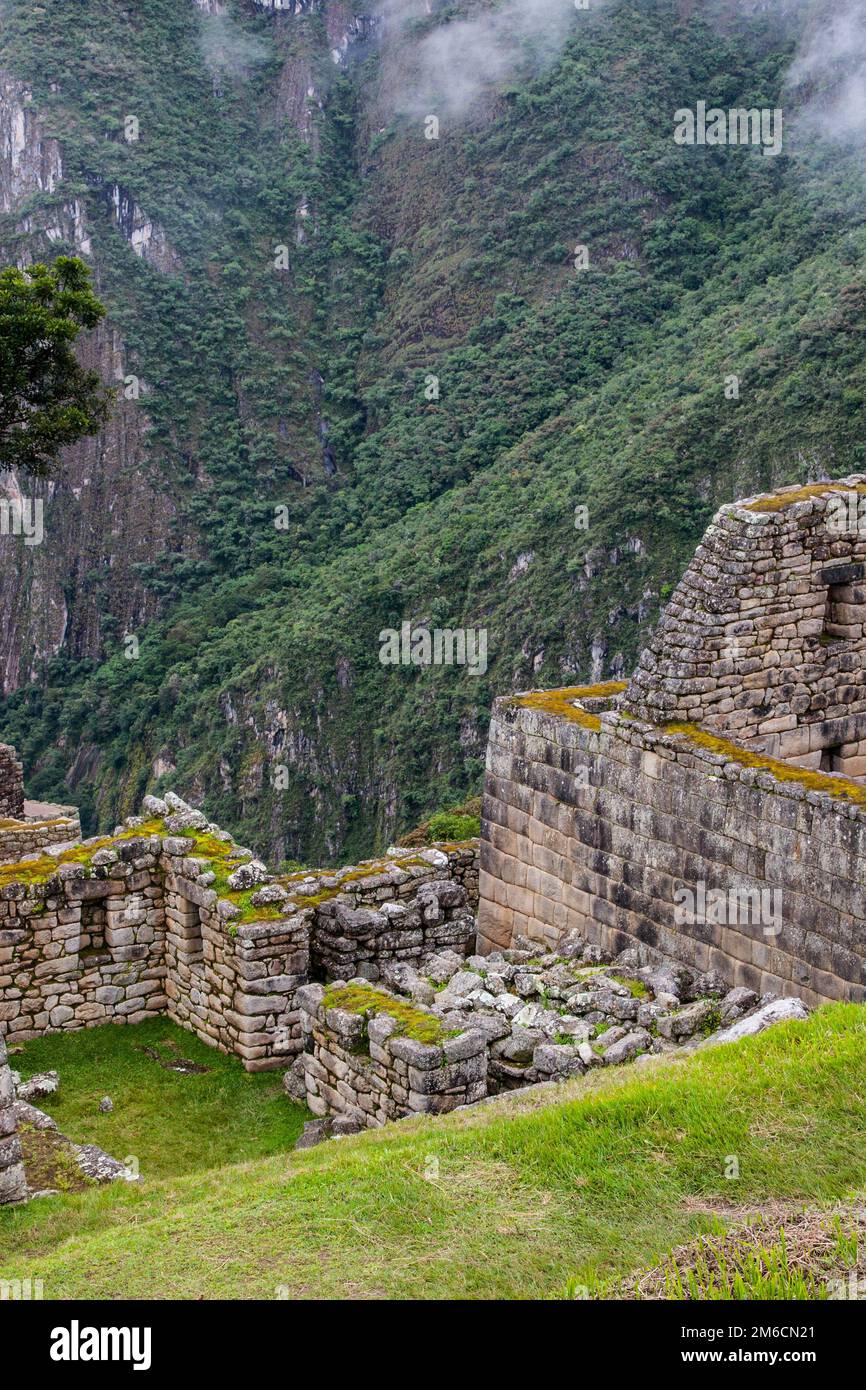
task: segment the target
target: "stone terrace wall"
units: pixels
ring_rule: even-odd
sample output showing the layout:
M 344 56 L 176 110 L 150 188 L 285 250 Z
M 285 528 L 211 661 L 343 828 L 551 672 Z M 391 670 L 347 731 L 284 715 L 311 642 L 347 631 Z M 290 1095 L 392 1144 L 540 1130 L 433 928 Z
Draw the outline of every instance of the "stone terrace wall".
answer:
M 472 1029 L 431 1046 L 395 1033 L 397 1022 L 384 1011 L 367 1022 L 359 1014 L 325 1006 L 325 989 L 320 985 L 309 985 L 298 992 L 307 1044 L 304 1059 L 308 1106 L 316 1115 L 337 1114 L 354 1115 L 370 1127 L 413 1114 L 439 1114 L 483 1098 L 487 1093 L 487 1042 L 484 1033 Z
M 866 1000 L 866 808 L 742 764 L 613 713 L 602 714 L 597 729 L 557 713 L 520 704 L 519 699 L 496 701 L 490 733 L 484 807 L 478 928 L 480 950 L 508 946 L 518 932 L 553 946 L 573 927 L 606 949 L 618 950 L 634 941 L 702 970 L 715 970 L 727 984 L 801 996 L 812 1004 L 829 999 Z M 674 892 L 684 885 L 697 892 L 700 883 L 713 888 L 781 889 L 781 933 L 768 936 L 759 922 L 676 924 Z
M 78 812 L 63 807 L 63 812 L 52 819 L 29 821 L 25 819 L 17 820 L 0 830 L 0 864 L 17 862 L 52 845 L 81 840 L 81 830 Z
M 723 507 L 714 518 L 665 610 L 633 676 L 624 706 L 654 725 L 677 721 L 694 723 L 800 765 L 858 776 L 866 775 L 866 627 L 866 486 L 859 476 L 829 486 L 820 494 L 797 488 Z
M 24 1201 L 27 1195 L 26 1181 L 13 1106 L 13 1092 L 11 1071 L 8 1062 L 5 1040 L 0 1035 L 0 1205 Z
M 24 802 L 23 771 L 21 763 L 17 759 L 14 747 L 0 743 L 0 817 L 8 817 L 17 818 L 23 816 Z

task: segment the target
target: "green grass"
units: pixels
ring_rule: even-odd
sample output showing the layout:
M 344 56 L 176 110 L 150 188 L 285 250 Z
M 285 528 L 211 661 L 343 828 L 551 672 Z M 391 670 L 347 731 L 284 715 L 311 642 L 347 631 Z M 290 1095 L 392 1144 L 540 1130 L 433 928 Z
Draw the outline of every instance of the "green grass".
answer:
M 753 1038 L 679 1061 L 593 1074 L 566 1085 L 552 1104 L 548 1093 L 510 1096 L 495 1104 L 435 1120 L 418 1119 L 299 1153 L 283 1154 L 116 1191 L 53 1199 L 66 1217 L 61 1229 L 23 1210 L 4 1213 L 0 1225 L 6 1253 L 0 1276 L 43 1278 L 48 1298 L 202 1297 L 564 1298 L 571 1286 L 591 1286 L 656 1265 L 673 1247 L 771 1203 L 818 1206 L 848 1198 L 866 1185 L 866 1153 L 862 1141 L 866 1077 L 866 1014 L 859 1006 L 836 1005 Z M 730 1155 L 739 1158 L 739 1179 L 724 1177 Z
M 52 1068 L 60 1074 L 60 1090 L 36 1104 L 55 1119 L 61 1131 L 77 1142 L 96 1143 L 118 1159 L 135 1158 L 148 1183 L 280 1153 L 293 1146 L 307 1116 L 304 1108 L 289 1102 L 282 1088 L 282 1072 L 247 1073 L 238 1059 L 216 1051 L 162 1016 L 134 1027 L 110 1026 L 47 1036 L 28 1043 L 9 1060 L 24 1078 Z M 186 1059 L 208 1070 L 184 1075 L 159 1063 Z M 113 1112 L 100 1113 L 99 1100 L 106 1095 L 114 1101 Z

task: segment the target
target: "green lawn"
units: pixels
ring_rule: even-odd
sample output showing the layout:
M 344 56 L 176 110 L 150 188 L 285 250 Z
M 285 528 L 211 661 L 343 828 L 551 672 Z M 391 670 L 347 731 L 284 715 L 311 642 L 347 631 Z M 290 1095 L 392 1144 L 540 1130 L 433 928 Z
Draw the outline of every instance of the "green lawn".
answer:
M 803 1023 L 785 1024 L 753 1039 L 676 1062 L 591 1075 L 549 1096 L 519 1096 L 437 1120 L 414 1120 L 305 1151 L 225 1164 L 121 1190 L 51 1199 L 44 1206 L 62 1208 L 62 1219 L 46 1220 L 23 1209 L 1 1215 L 0 1277 L 42 1278 L 47 1298 L 212 1297 L 560 1298 L 658 1263 L 671 1248 L 771 1203 L 790 1204 L 790 1211 L 851 1198 L 866 1188 L 866 1012 L 858 1006 L 830 1006 Z M 731 1155 L 739 1161 L 739 1178 L 727 1179 Z
M 60 1074 L 59 1091 L 35 1104 L 55 1118 L 61 1131 L 77 1142 L 96 1143 L 115 1158 L 136 1163 L 146 1190 L 157 1190 L 159 1181 L 195 1174 L 291 1150 L 309 1113 L 285 1097 L 281 1072 L 247 1074 L 239 1061 L 205 1045 L 190 1033 L 161 1017 L 133 1027 L 110 1026 L 51 1035 L 30 1042 L 8 1060 L 24 1079 L 52 1068 Z M 124 1194 L 118 1184 L 80 1194 L 40 1200 L 25 1208 L 0 1211 L 0 1261 L 23 1239 L 54 1241 L 75 1230 L 80 1221 L 102 1225 Z M 189 1061 L 206 1071 L 182 1073 L 162 1064 Z M 107 1094 L 115 1106 L 108 1114 L 99 1111 L 99 1101 Z

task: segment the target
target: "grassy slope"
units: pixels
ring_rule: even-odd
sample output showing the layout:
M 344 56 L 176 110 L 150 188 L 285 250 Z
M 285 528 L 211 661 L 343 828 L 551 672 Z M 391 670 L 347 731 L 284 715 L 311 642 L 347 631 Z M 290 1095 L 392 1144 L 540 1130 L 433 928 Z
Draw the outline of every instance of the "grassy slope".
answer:
M 718 1218 L 777 1200 L 797 1204 L 832 1202 L 864 1188 L 866 1157 L 862 1142 L 866 1016 L 855 1006 L 832 1006 L 802 1022 L 669 1066 L 623 1070 L 569 1084 L 553 1102 L 526 1095 L 436 1121 L 415 1121 L 318 1148 L 125 1191 L 62 1199 L 67 1218 L 57 1225 L 28 1210 L 4 1214 L 0 1226 L 8 1242 L 3 1277 L 41 1277 L 49 1298 L 192 1297 L 566 1298 L 575 1287 L 649 1266 L 674 1245 L 718 1225 Z M 728 1155 L 740 1159 L 739 1181 L 724 1178 Z

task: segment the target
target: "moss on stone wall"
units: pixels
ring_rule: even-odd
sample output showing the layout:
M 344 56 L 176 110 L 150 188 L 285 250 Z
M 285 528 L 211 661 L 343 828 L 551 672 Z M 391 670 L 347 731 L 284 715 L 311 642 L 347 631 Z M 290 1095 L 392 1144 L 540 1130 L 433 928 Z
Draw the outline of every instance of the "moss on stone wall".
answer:
M 866 493 L 866 484 L 844 487 L 837 483 L 827 482 L 808 485 L 788 491 L 781 491 L 766 495 L 743 505 L 743 509 L 760 513 L 780 511 L 796 503 L 832 493 L 849 492 Z
M 327 988 L 323 1001 L 325 1008 L 337 1008 L 360 1016 L 367 1020 L 384 1013 L 396 1021 L 395 1035 L 406 1037 L 426 1045 L 436 1045 L 454 1033 L 444 1029 L 440 1018 L 415 1007 L 404 1001 L 367 985 L 348 985 Z
M 627 688 L 627 682 L 608 682 L 600 684 L 532 692 L 514 697 L 510 703 L 528 708 L 537 709 L 560 716 L 594 730 L 599 730 L 601 726 L 600 717 L 583 709 L 575 701 L 612 697 L 621 693 Z
M 818 792 L 866 807 L 866 787 L 842 776 L 811 771 L 746 749 L 726 739 L 709 733 L 698 726 L 682 723 L 674 723 L 664 727 L 666 733 L 683 736 L 698 747 L 720 755 L 740 765 L 767 772 L 780 782 L 798 783 L 808 790 Z

